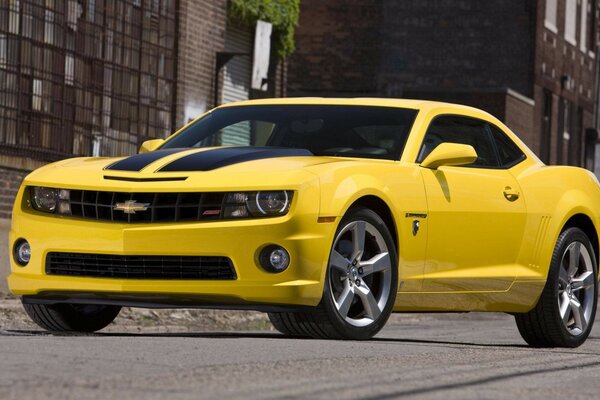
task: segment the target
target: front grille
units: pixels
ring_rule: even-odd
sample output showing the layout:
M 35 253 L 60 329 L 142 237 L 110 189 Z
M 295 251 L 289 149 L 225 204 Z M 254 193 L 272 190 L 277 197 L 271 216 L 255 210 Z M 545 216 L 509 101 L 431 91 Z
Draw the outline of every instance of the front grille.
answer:
M 108 278 L 200 280 L 236 280 L 236 274 L 231 260 L 227 257 L 207 256 L 132 256 L 97 254 L 49 252 L 46 259 L 46 274 L 51 275 Z
M 105 221 L 128 223 L 159 222 L 176 222 L 220 220 L 225 193 L 134 193 L 76 190 L 70 190 L 70 214 L 75 217 Z M 138 209 L 134 212 L 127 213 L 121 210 L 115 209 L 118 204 L 122 205 L 145 206 L 145 210 Z

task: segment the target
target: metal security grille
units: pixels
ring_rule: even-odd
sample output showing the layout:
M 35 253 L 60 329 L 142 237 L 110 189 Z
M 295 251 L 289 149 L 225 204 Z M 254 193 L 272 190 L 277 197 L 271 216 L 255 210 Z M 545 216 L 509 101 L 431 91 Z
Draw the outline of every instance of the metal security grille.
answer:
M 133 193 L 94 191 L 70 190 L 70 207 L 72 216 L 89 219 L 126 223 L 179 222 L 219 220 L 221 216 L 225 193 Z M 126 208 L 128 203 L 131 206 L 142 206 L 147 209 L 128 213 L 117 208 Z
M 140 142 L 148 138 L 163 137 L 172 131 L 172 109 L 174 90 L 176 47 L 176 0 L 2 0 L 0 4 L 0 152 L 28 156 L 43 160 L 53 160 L 72 155 L 122 155 L 134 153 Z
M 108 278 L 141 279 L 166 279 L 189 280 L 236 280 L 236 274 L 231 260 L 227 257 L 205 256 L 132 256 L 97 254 L 52 252 L 47 254 L 46 263 L 46 274 L 51 275 Z

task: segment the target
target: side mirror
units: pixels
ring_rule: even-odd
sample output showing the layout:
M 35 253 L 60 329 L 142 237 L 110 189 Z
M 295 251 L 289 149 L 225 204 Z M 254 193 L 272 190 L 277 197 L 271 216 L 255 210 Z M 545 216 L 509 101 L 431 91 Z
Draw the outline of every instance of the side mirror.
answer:
M 472 146 L 468 145 L 446 142 L 439 145 L 430 153 L 419 166 L 432 169 L 436 169 L 441 166 L 462 165 L 473 163 L 477 158 L 477 154 L 475 150 Z
M 150 140 L 144 141 L 140 147 L 139 152 L 140 154 L 150 152 L 157 149 L 159 147 L 164 143 L 164 139 L 154 139 Z

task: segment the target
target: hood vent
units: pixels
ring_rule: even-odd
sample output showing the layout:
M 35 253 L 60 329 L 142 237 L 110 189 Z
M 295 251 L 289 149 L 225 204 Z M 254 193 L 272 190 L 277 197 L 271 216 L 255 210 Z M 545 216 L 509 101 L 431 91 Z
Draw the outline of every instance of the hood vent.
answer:
M 113 176 L 105 175 L 103 179 L 112 180 L 122 181 L 137 182 L 153 182 L 174 181 L 184 181 L 189 177 L 157 177 L 143 178 L 129 177 Z

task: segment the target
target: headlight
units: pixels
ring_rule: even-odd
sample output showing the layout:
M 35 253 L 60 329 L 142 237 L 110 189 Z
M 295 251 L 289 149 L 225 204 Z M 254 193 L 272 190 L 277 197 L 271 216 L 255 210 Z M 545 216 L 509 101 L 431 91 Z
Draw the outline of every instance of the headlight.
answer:
M 265 191 L 263 192 L 240 192 L 228 193 L 225 199 L 223 213 L 223 218 L 237 218 L 260 217 L 279 216 L 287 214 L 291 203 L 293 191 Z
M 284 191 L 266 191 L 264 192 L 260 192 L 250 193 L 248 197 L 247 205 L 253 216 L 270 216 L 286 214 L 290 204 L 288 192 Z
M 57 202 L 57 191 L 56 189 L 41 187 L 33 187 L 32 194 L 32 204 L 34 208 L 40 211 L 48 212 L 52 213 L 56 210 Z
M 30 190 L 31 204 L 33 208 L 39 211 L 50 213 L 55 213 L 65 215 L 71 215 L 69 199 L 70 199 L 70 190 L 41 187 L 31 187 Z

